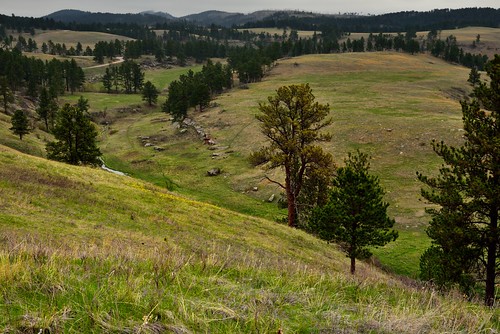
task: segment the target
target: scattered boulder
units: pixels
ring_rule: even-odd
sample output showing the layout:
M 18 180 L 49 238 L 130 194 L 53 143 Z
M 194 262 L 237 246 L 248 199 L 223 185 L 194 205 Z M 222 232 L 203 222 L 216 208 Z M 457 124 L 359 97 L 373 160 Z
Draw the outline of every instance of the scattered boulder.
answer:
M 220 175 L 221 171 L 219 168 L 215 168 L 213 169 L 212 169 L 208 171 L 207 172 L 207 176 L 216 176 Z
M 160 152 L 165 150 L 165 149 L 161 147 L 156 146 L 155 145 L 154 150 Z
M 146 147 L 150 147 L 154 145 L 151 143 L 147 143 L 143 146 Z
M 274 201 L 275 197 L 275 194 L 273 194 L 269 197 L 268 202 L 270 202 L 270 203 Z
M 256 187 L 254 187 L 251 189 L 255 192 L 258 191 L 258 187 L 254 186 Z

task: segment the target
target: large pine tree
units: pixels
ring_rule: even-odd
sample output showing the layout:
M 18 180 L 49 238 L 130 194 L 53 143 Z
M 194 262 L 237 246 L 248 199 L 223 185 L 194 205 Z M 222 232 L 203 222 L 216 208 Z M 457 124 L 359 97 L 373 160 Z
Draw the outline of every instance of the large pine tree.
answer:
M 269 168 L 283 168 L 285 175 L 285 183 L 270 180 L 279 185 L 285 190 L 288 209 L 288 225 L 292 227 L 297 226 L 299 200 L 301 193 L 304 188 L 306 180 L 320 170 L 327 170 L 333 168 L 333 162 L 330 154 L 324 152 L 317 142 L 329 140 L 331 136 L 320 131 L 331 123 L 331 119 L 325 119 L 329 112 L 329 106 L 317 103 L 308 84 L 281 86 L 276 92 L 276 96 L 270 96 L 267 103 L 262 103 L 258 106 L 261 113 L 255 116 L 260 123 L 262 133 L 268 138 L 268 145 L 253 153 L 251 158 L 254 162 L 258 161 L 262 163 L 267 162 Z
M 56 141 L 48 143 L 46 147 L 48 158 L 73 164 L 85 164 L 96 165 L 100 163 L 99 159 L 101 153 L 96 143 L 98 133 L 87 113 L 88 104 L 82 97 L 76 105 L 65 104 L 58 113 L 56 123 L 53 132 Z
M 428 187 L 422 190 L 422 196 L 432 204 L 437 204 L 439 208 L 427 210 L 433 217 L 427 232 L 433 241 L 433 246 L 421 258 L 421 267 L 424 278 L 433 280 L 442 285 L 457 283 L 463 288 L 469 289 L 474 282 L 485 282 L 485 304 L 489 306 L 495 305 L 495 284 L 497 273 L 500 268 L 500 236 L 498 226 L 498 219 L 500 207 L 500 56 L 497 55 L 487 66 L 487 73 L 490 78 L 489 82 L 481 82 L 474 90 L 472 101 L 461 101 L 463 117 L 465 142 L 462 146 L 456 147 L 449 146 L 442 142 L 433 142 L 434 151 L 445 161 L 437 177 L 418 176 Z

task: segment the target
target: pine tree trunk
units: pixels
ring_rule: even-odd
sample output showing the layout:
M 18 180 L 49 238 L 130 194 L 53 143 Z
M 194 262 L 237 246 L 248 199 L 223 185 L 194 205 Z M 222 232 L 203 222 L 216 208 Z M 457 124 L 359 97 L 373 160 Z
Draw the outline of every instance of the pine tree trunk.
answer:
M 490 230 L 489 230 L 487 252 L 488 254 L 486 272 L 486 277 L 485 300 L 485 305 L 489 306 L 493 306 L 495 301 L 495 289 L 496 267 L 496 254 L 498 246 L 498 208 L 494 205 L 490 213 Z
M 290 173 L 290 168 L 286 166 L 285 169 L 286 176 L 285 185 L 285 189 L 287 196 L 288 218 L 288 226 L 291 227 L 295 227 L 296 223 L 296 215 L 295 198 L 291 184 Z
M 350 272 L 353 276 L 355 273 L 355 257 L 351 257 L 350 259 L 351 261 Z

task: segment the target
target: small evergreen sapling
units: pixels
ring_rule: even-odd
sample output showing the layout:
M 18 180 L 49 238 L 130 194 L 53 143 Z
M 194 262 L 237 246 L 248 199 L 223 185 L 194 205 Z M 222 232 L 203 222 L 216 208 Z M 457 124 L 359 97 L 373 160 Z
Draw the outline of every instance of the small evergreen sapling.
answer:
M 377 177 L 369 174 L 368 155 L 359 152 L 355 154 L 350 154 L 345 161 L 346 166 L 338 169 L 329 193 L 329 199 L 326 205 L 316 208 L 311 217 L 311 229 L 321 238 L 330 242 L 338 243 L 351 261 L 350 273 L 355 274 L 355 260 L 371 257 L 370 246 L 382 246 L 398 238 L 398 233 L 392 229 L 395 221 L 387 216 L 388 203 L 383 201 L 384 190 L 380 185 Z
M 22 140 L 24 135 L 28 134 L 30 132 L 28 119 L 24 111 L 20 110 L 16 110 L 14 114 L 11 119 L 12 127 L 9 129 L 12 130 L 14 134 L 19 135 L 20 140 Z

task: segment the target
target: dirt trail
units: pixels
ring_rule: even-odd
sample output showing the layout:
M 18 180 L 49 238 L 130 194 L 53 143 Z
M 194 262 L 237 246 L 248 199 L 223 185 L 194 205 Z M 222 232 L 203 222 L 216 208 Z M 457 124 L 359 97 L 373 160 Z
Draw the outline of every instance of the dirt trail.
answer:
M 86 69 L 90 69 L 104 67 L 112 65 L 121 63 L 125 61 L 123 57 L 117 57 L 115 61 L 108 63 L 98 65 L 87 67 L 84 68 Z

